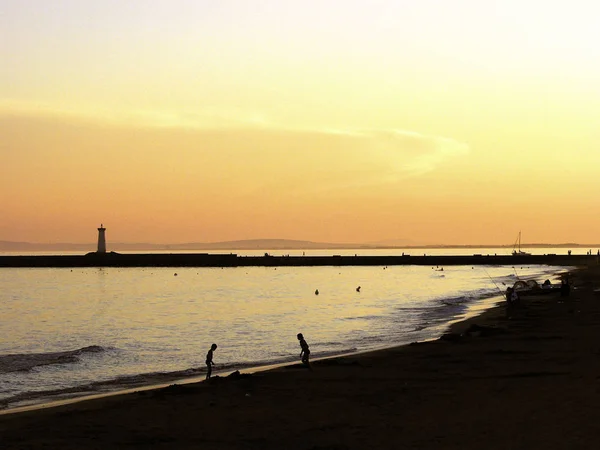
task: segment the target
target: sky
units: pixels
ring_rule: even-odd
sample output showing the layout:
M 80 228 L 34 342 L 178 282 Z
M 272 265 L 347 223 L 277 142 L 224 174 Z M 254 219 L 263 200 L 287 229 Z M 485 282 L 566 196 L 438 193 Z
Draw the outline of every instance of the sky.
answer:
M 95 243 L 99 224 L 106 226 L 107 242 L 180 243 L 272 238 L 357 243 L 406 240 L 423 244 L 512 244 L 521 230 L 523 243 L 600 243 L 600 26 L 600 4 L 591 0 L 343 0 L 127 0 L 82 1 L 78 0 L 0 0 L 0 241 Z

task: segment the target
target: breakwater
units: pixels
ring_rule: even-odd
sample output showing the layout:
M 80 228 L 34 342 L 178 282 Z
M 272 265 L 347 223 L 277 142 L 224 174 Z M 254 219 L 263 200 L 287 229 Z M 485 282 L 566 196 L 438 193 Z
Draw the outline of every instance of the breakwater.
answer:
M 112 252 L 108 253 L 89 253 L 85 255 L 32 255 L 0 256 L 0 267 L 162 267 L 234 267 L 257 266 L 275 267 L 282 266 L 382 266 L 405 265 L 441 266 L 462 265 L 506 265 L 513 266 L 540 265 L 573 266 L 599 264 L 598 255 L 559 255 L 555 254 L 539 255 L 463 255 L 456 256 L 448 255 L 406 255 L 391 256 L 387 255 L 363 256 L 332 255 L 328 256 L 277 256 L 273 255 L 255 256 L 240 256 L 232 254 L 183 253 L 161 254 L 122 254 Z

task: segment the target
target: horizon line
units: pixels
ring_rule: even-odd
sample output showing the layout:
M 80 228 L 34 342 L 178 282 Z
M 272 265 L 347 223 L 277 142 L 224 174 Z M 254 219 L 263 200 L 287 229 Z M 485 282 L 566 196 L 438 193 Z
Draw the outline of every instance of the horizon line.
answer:
M 187 249 L 183 247 L 193 247 L 200 250 L 204 246 L 209 247 L 221 245 L 250 243 L 255 242 L 279 242 L 284 245 L 286 242 L 299 244 L 303 243 L 321 246 L 324 250 L 329 245 L 339 248 L 353 249 L 354 248 L 367 247 L 375 249 L 416 248 L 509 248 L 514 247 L 514 244 L 417 244 L 384 244 L 385 240 L 380 243 L 370 243 L 350 242 L 340 243 L 315 241 L 296 239 L 288 239 L 269 238 L 265 239 L 246 239 L 206 242 L 159 243 L 141 242 L 113 242 L 109 245 L 116 246 L 129 246 L 170 247 L 175 246 L 182 250 Z M 66 246 L 89 246 L 93 247 L 98 243 L 94 242 L 75 243 L 73 242 L 40 242 L 18 241 L 0 240 L 0 244 L 47 247 Z M 531 243 L 521 243 L 521 247 L 566 247 L 570 246 L 585 247 L 599 247 L 600 243 L 583 243 L 569 242 L 555 243 L 533 242 Z M 270 247 L 254 247 L 254 249 L 270 249 Z M 296 246 L 297 250 L 303 248 Z M 283 249 L 292 247 L 280 247 Z M 229 249 L 236 249 L 234 246 Z

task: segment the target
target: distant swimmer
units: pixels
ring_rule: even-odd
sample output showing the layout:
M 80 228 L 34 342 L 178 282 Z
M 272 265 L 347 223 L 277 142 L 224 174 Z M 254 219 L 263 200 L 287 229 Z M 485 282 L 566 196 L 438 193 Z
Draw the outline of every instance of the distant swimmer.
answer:
M 207 354 L 206 359 L 207 370 L 206 379 L 208 380 L 211 376 L 212 372 L 212 368 L 214 365 L 213 356 L 213 352 L 217 349 L 217 345 L 213 343 L 210 349 Z
M 360 292 L 361 288 L 361 286 L 359 286 L 356 288 L 356 292 Z
M 309 346 L 305 340 L 302 333 L 298 333 L 296 338 L 300 341 L 301 351 L 300 356 L 303 364 L 310 368 L 309 364 L 309 360 L 310 352 Z
M 319 291 L 317 288 L 315 291 L 315 295 L 319 295 Z

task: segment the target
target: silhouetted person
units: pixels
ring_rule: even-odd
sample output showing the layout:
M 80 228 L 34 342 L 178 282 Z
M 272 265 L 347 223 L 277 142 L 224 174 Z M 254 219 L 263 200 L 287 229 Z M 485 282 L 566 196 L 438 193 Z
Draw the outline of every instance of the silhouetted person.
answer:
M 516 305 L 519 301 L 520 299 L 518 294 L 514 288 L 510 287 L 508 287 L 505 293 L 506 301 L 507 299 L 507 303 L 508 307 Z
M 360 292 L 361 288 L 361 286 L 358 286 L 356 289 L 357 292 Z
M 568 278 L 567 279 L 563 279 L 561 282 L 560 295 L 562 297 L 568 297 L 570 293 L 570 286 Z
M 310 351 L 309 347 L 302 334 L 303 333 L 298 333 L 296 338 L 300 341 L 301 351 L 300 355 L 302 363 L 308 367 L 309 367 L 309 361 Z
M 319 295 L 319 291 L 317 288 L 315 291 L 315 295 Z
M 207 372 L 206 377 L 207 381 L 211 376 L 212 372 L 212 366 L 214 366 L 213 356 L 213 352 L 217 349 L 217 345 L 213 343 L 210 349 L 207 354 L 206 358 Z
M 507 287 L 505 295 L 507 303 L 510 304 L 512 300 L 513 287 Z
M 513 288 L 511 295 L 511 304 L 514 305 L 518 303 L 519 303 L 520 298 L 517 292 Z
M 511 287 L 507 287 L 505 294 L 506 302 L 506 318 L 509 319 L 511 318 L 513 313 L 514 313 L 515 305 L 513 299 L 514 299 L 513 295 L 515 295 L 514 289 Z

